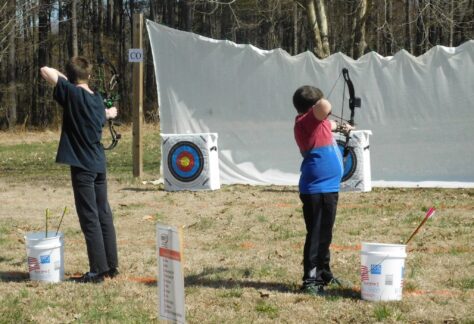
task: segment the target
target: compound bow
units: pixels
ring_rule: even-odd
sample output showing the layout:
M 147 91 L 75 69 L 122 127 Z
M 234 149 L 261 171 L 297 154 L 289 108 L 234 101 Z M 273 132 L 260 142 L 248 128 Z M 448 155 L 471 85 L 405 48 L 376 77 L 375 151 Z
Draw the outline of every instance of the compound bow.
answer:
M 348 123 L 349 125 L 354 126 L 355 124 L 354 117 L 355 119 L 355 108 L 361 108 L 361 98 L 355 96 L 354 86 L 350 78 L 348 68 L 343 68 L 341 73 L 335 83 L 328 96 L 328 99 L 337 82 L 342 74 L 345 82 L 343 90 L 342 99 L 341 115 L 339 116 L 331 114 L 340 120 L 341 125 L 343 121 Z M 339 132 L 345 136 L 345 141 L 342 143 L 337 143 L 343 146 L 344 174 L 342 181 L 343 182 L 349 178 L 352 174 L 356 167 L 357 162 L 356 157 L 353 151 L 349 145 L 350 137 L 350 130 L 345 132 L 339 130 Z M 346 84 L 349 92 L 349 99 L 350 119 L 348 120 L 343 119 L 344 113 L 345 98 L 345 94 Z M 349 153 L 351 153 L 350 169 L 346 173 L 346 163 L 349 156 Z
M 119 92 L 119 75 L 114 65 L 109 61 L 102 57 L 98 58 L 98 70 L 99 92 L 103 98 L 104 106 L 105 104 L 106 109 L 113 107 L 115 103 L 119 101 L 120 97 Z M 121 138 L 121 134 L 117 132 L 114 126 L 119 126 L 122 124 L 112 119 L 108 119 L 108 126 L 111 137 L 111 143 L 103 148 L 106 150 L 111 150 L 117 146 L 118 142 Z
M 355 107 L 361 108 L 361 98 L 355 96 L 355 92 L 354 87 L 349 75 L 349 71 L 345 68 L 342 69 L 342 74 L 347 85 L 349 92 L 349 100 L 350 118 L 348 122 L 351 127 L 355 125 L 354 119 L 355 115 Z M 346 135 L 346 141 L 344 147 L 344 157 L 346 157 L 348 153 L 348 148 L 350 137 L 350 129 Z M 343 95 L 343 100 L 342 104 L 344 105 L 344 92 Z M 341 112 L 341 118 L 343 113 L 343 109 Z

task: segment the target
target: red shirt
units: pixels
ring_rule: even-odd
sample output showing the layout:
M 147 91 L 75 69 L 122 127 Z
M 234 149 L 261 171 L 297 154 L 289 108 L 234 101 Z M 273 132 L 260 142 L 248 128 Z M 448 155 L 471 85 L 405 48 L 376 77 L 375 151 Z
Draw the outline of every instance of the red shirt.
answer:
M 338 192 L 340 188 L 340 182 L 343 172 L 342 156 L 331 131 L 331 124 L 329 120 L 325 119 L 321 121 L 317 120 L 311 108 L 307 113 L 297 116 L 295 120 L 294 133 L 297 144 L 303 156 L 303 160 L 301 166 L 301 172 L 299 184 L 299 191 L 303 194 L 312 194 L 332 192 Z
M 333 135 L 331 129 L 331 124 L 327 118 L 321 121 L 317 120 L 311 108 L 307 113 L 296 116 L 295 120 L 294 131 L 295 139 L 302 154 L 311 150 L 311 149 L 331 145 L 334 143 Z

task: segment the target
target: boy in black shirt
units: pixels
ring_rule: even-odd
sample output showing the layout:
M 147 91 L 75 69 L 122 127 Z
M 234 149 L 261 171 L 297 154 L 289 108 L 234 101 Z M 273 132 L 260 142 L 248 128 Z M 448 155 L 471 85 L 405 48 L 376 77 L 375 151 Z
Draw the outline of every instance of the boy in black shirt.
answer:
M 40 69 L 41 76 L 54 87 L 53 98 L 63 107 L 63 121 L 56 162 L 69 165 L 71 170 L 71 176 L 76 208 L 81 228 L 85 238 L 89 261 L 90 270 L 76 281 L 83 282 L 101 282 L 106 277 L 113 277 L 117 275 L 118 260 L 115 229 L 112 214 L 107 197 L 106 160 L 104 149 L 101 143 L 102 129 L 107 119 L 114 118 L 117 114 L 117 108 L 105 109 L 102 96 L 91 90 L 88 85 L 92 66 L 87 59 L 80 57 L 72 57 L 66 66 L 66 76 L 55 69 L 45 66 Z

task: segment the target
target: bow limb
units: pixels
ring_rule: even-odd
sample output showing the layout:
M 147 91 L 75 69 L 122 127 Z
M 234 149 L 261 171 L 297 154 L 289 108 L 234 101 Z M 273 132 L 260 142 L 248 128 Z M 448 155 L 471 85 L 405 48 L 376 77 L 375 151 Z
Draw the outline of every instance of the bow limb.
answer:
M 347 68 L 343 68 L 342 70 L 342 74 L 347 85 L 349 93 L 349 100 L 350 118 L 348 122 L 352 126 L 356 125 L 355 124 L 354 120 L 355 114 L 355 108 L 361 106 L 361 100 L 360 98 L 355 96 L 355 91 L 353 83 L 351 79 L 350 80 L 349 72 Z M 344 135 L 346 136 L 344 148 L 344 157 L 347 157 L 349 150 L 350 131 L 349 131 Z
M 98 57 L 99 73 L 99 81 L 100 83 L 99 88 L 99 92 L 102 96 L 104 100 L 104 103 L 108 109 L 113 106 L 114 102 L 118 102 L 120 97 L 118 92 L 120 87 L 120 82 L 119 75 L 116 68 L 110 61 L 103 57 Z
M 355 96 L 355 92 L 353 83 L 351 79 L 350 80 L 349 72 L 347 68 L 343 68 L 342 73 L 345 81 L 348 87 L 349 95 L 349 108 L 351 112 L 349 123 L 352 126 L 354 126 L 355 108 L 357 107 L 361 107 L 361 100 L 360 98 Z
M 361 99 L 355 96 L 355 91 L 353 83 L 350 77 L 349 72 L 347 68 L 343 68 L 342 70 L 328 94 L 327 99 L 329 99 L 342 73 L 345 82 L 343 92 L 343 98 L 342 102 L 341 115 L 339 116 L 335 114 L 331 113 L 331 115 L 339 119 L 341 123 L 344 121 L 353 126 L 355 125 L 354 117 L 355 117 L 355 107 L 361 107 Z M 346 84 L 349 92 L 349 99 L 350 119 L 348 120 L 344 119 L 344 101 Z M 349 133 L 344 133 L 348 142 Z

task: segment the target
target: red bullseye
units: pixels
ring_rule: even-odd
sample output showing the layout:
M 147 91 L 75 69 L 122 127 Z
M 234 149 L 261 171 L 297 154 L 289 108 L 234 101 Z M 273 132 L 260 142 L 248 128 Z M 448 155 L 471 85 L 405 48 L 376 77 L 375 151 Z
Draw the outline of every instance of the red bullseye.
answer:
M 176 163 L 177 163 L 177 167 L 182 171 L 185 172 L 189 172 L 193 168 L 195 163 L 193 155 L 186 151 L 183 151 L 178 155 Z

